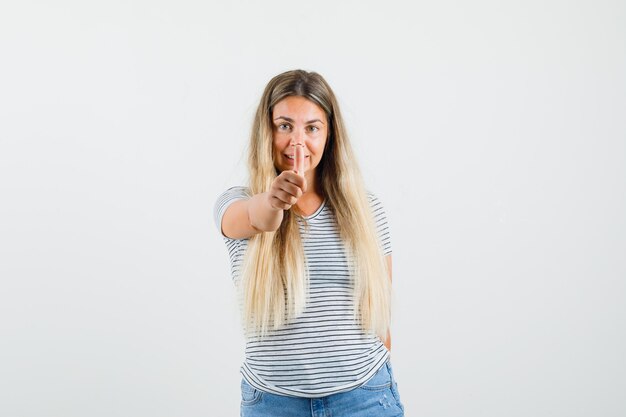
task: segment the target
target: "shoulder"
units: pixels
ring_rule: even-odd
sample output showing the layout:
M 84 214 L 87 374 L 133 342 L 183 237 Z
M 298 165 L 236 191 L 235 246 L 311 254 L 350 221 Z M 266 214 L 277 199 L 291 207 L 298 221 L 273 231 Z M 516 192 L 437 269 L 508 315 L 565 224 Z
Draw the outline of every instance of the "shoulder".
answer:
M 223 192 L 219 195 L 218 200 L 222 199 L 241 198 L 247 198 L 251 197 L 250 188 L 243 186 L 234 186 L 229 188 Z
M 374 219 L 378 227 L 387 227 L 387 214 L 383 203 L 378 196 L 374 193 L 366 189 L 366 193 Z
M 248 199 L 252 197 L 249 187 L 239 186 L 234 186 L 229 188 L 220 194 L 215 201 L 215 205 L 214 209 L 216 213 L 224 211 L 228 205 L 237 200 Z
M 226 208 L 230 204 L 237 200 L 247 199 L 252 197 L 251 193 L 248 187 L 240 186 L 234 186 L 229 188 L 220 194 L 216 199 L 214 208 L 215 212 L 223 212 Z
M 370 201 L 375 200 L 377 200 L 377 195 L 373 192 L 370 190 L 366 190 L 366 192 L 367 196 Z
M 366 190 L 367 197 L 370 204 L 370 206 L 374 212 L 379 211 L 384 211 L 382 202 L 381 201 L 376 194 L 369 190 Z
M 221 193 L 216 199 L 214 207 L 214 220 L 217 227 L 221 232 L 221 220 L 227 208 L 233 203 L 238 200 L 244 200 L 252 197 L 249 187 L 239 186 L 233 186 Z

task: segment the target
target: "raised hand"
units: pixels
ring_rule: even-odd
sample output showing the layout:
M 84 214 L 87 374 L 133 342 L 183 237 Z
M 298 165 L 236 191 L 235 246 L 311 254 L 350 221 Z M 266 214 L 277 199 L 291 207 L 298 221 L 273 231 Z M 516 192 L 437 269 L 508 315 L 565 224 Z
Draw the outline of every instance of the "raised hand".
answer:
M 274 180 L 268 194 L 270 205 L 276 209 L 289 210 L 307 190 L 307 183 L 304 174 L 305 170 L 304 165 L 305 156 L 303 146 L 301 145 L 294 145 L 294 170 L 285 170 L 278 176 Z

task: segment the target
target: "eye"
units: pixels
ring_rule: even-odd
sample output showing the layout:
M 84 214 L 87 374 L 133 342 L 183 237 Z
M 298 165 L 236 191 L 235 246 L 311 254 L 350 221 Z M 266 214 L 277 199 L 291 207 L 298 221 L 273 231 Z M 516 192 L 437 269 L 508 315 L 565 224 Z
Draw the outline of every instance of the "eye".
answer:
M 278 125 L 278 130 L 280 130 L 282 131 L 290 129 L 291 126 L 289 124 L 285 123 L 282 123 Z
M 319 128 L 316 126 L 309 126 L 309 129 L 310 131 L 315 133 L 315 132 L 319 131 Z

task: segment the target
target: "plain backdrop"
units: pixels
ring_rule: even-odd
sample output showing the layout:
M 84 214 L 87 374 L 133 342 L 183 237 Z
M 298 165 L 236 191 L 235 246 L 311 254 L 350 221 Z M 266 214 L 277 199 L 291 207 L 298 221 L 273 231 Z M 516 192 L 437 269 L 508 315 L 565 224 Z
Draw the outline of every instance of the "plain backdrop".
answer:
M 322 73 L 337 94 L 366 183 L 385 205 L 391 228 L 394 264 L 393 365 L 407 416 L 529 417 L 626 416 L 626 4 L 621 1 L 315 1 L 2 1 L 0 20 L 0 417 L 189 417 L 238 415 L 244 346 L 226 249 L 213 222 L 213 206 L 219 193 L 246 180 L 245 160 L 253 113 L 266 83 L 277 73 L 298 68 Z

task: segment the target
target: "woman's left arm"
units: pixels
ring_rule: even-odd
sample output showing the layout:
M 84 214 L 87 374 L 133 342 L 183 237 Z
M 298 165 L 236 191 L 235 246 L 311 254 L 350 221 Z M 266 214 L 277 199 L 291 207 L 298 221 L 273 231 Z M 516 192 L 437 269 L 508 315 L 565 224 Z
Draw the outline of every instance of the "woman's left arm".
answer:
M 387 263 L 387 267 L 389 274 L 389 278 L 391 282 L 392 280 L 392 255 L 390 254 L 385 257 L 385 259 Z M 387 339 L 385 343 L 386 348 L 390 351 L 391 351 L 391 338 L 390 331 L 388 331 L 387 335 Z

